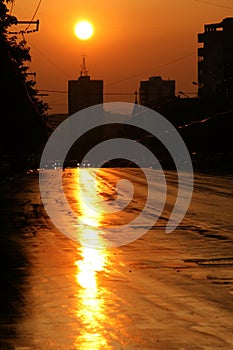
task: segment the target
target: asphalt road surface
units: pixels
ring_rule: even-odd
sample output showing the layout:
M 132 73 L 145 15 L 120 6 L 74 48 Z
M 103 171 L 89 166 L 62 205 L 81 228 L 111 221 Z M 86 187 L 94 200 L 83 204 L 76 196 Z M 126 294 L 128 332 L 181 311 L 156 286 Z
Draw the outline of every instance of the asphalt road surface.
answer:
M 167 203 L 159 221 L 146 233 L 140 238 L 124 246 L 114 248 L 92 249 L 85 243 L 86 231 L 80 226 L 78 242 L 73 241 L 59 231 L 51 222 L 45 211 L 40 199 L 37 173 L 30 172 L 26 175 L 2 181 L 0 188 L 1 196 L 1 249 L 0 349 L 21 350 L 95 350 L 124 349 L 194 350 L 233 349 L 233 177 L 196 174 L 193 197 L 187 214 L 177 229 L 171 234 L 165 234 L 165 227 L 176 198 L 177 179 L 175 172 L 167 172 L 168 190 Z M 94 232 L 105 227 L 124 224 L 137 215 L 138 211 L 143 209 L 146 190 L 145 180 L 138 169 L 104 169 L 99 173 L 97 191 L 107 200 L 115 198 L 116 193 L 114 186 L 116 179 L 123 177 L 135 182 L 135 195 L 130 206 L 121 214 L 97 216 L 83 207 L 79 195 L 79 187 L 77 181 L 77 169 L 65 169 L 63 176 L 63 184 L 68 201 L 73 209 Z M 49 189 L 55 201 L 59 199 L 59 193 L 54 193 L 53 181 L 56 177 L 56 170 L 51 170 L 52 174 Z M 90 180 L 95 170 L 89 169 Z M 127 192 L 123 192 L 122 198 L 127 197 Z

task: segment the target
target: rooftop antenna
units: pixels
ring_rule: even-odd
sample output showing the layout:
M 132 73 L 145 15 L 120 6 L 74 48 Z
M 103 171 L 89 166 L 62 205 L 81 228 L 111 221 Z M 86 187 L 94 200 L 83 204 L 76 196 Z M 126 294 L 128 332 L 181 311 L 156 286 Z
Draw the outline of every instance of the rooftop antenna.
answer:
M 83 76 L 88 76 L 88 71 L 86 65 L 86 55 L 84 52 L 81 56 L 82 58 L 82 62 L 80 75 Z

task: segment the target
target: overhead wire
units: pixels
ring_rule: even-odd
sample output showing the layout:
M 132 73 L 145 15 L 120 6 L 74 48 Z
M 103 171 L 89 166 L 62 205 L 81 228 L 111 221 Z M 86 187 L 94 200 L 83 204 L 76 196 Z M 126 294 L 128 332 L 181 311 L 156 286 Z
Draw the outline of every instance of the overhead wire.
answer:
M 194 1 L 210 5 L 219 7 L 228 9 L 232 9 L 233 11 L 233 7 L 228 6 L 224 5 L 216 4 L 218 3 L 213 3 L 208 1 L 202 0 L 192 0 Z
M 194 53 L 195 52 L 179 57 L 169 62 L 160 65 L 156 68 L 159 68 L 170 65 L 190 57 L 196 54 L 196 52 Z M 149 73 L 147 72 L 151 72 L 151 70 L 149 71 L 143 72 L 127 77 L 117 81 L 111 83 L 106 85 L 107 86 L 111 86 L 131 79 Z M 43 54 L 40 50 L 30 43 L 35 48 L 39 51 L 41 55 L 42 55 L 52 64 L 58 69 L 62 71 L 67 77 L 68 75 L 68 74 L 62 70 Z M 67 94 L 68 92 L 69 91 L 53 90 L 39 90 L 42 91 L 54 93 L 58 93 Z M 113 92 L 114 93 L 108 92 L 110 93 L 105 93 L 105 95 L 110 94 L 108 95 L 119 94 L 123 95 L 125 94 L 130 95 L 135 93 L 131 93 L 127 92 L 123 93 Z
M 39 0 L 39 1 L 34 12 L 32 17 L 30 21 L 25 23 L 29 23 L 28 24 L 24 30 L 16 31 L 9 31 L 8 34 L 13 34 L 15 35 L 24 33 L 25 34 L 33 33 L 38 31 L 39 21 L 36 21 L 35 23 L 34 19 L 37 14 L 39 9 L 42 2 L 42 0 Z M 36 29 L 30 30 L 29 29 L 32 23 L 37 25 Z M 11 5 L 10 13 L 11 15 L 14 5 L 15 0 L 12 0 Z M 20 21 L 17 23 L 21 23 Z
M 110 86 L 126 81 L 131 79 L 136 78 L 145 74 L 147 74 L 151 72 L 151 70 L 149 71 L 150 70 L 133 75 L 129 76 L 120 80 L 115 81 L 106 85 L 106 86 Z M 166 63 L 162 64 L 158 66 L 157 67 L 157 68 L 161 68 L 169 65 L 180 61 L 190 57 L 196 55 L 196 52 L 193 52 L 187 55 L 182 56 L 175 59 Z
M 26 28 L 25 27 L 25 31 L 27 31 L 31 25 L 34 19 L 37 14 L 41 4 L 42 0 L 39 0 L 39 2 L 35 10 L 31 20 L 30 21 L 30 22 Z
M 134 92 L 105 92 L 107 93 L 103 93 L 103 95 L 132 95 L 136 93 Z M 54 90 L 41 89 L 38 91 L 44 92 L 55 93 L 68 94 L 68 91 Z
M 15 1 L 13 0 L 11 0 L 11 5 L 9 13 L 11 16 L 12 14 L 15 3 Z
M 57 69 L 63 73 L 66 77 L 70 78 L 70 75 L 62 69 L 53 61 L 48 57 L 37 47 L 29 41 L 28 42 L 29 44 L 40 53 L 40 55 L 44 57 L 47 61 Z
M 53 90 L 40 89 L 39 91 L 46 92 L 55 93 L 59 93 L 66 94 L 69 92 L 67 91 Z

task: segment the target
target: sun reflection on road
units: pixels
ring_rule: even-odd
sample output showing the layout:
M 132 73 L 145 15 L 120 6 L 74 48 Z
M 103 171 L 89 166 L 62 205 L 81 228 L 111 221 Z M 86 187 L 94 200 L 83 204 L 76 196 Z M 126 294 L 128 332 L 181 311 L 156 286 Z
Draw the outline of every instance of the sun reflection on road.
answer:
M 79 240 L 81 245 L 79 249 L 79 254 L 82 258 L 74 262 L 78 270 L 76 276 L 76 280 L 78 292 L 78 302 L 76 315 L 79 321 L 82 325 L 79 335 L 76 340 L 76 348 L 84 350 L 95 350 L 110 349 L 106 336 L 106 311 L 105 300 L 107 291 L 98 285 L 98 280 L 101 273 L 103 273 L 109 263 L 107 258 L 109 253 L 106 249 L 101 249 L 89 247 L 89 245 L 99 246 L 103 246 L 103 239 L 100 234 L 101 226 L 101 219 L 102 215 L 100 210 L 95 211 L 92 207 L 88 205 L 81 195 L 79 186 L 77 182 L 76 196 L 78 205 L 80 227 L 79 228 Z M 85 194 L 91 204 L 95 199 L 91 192 L 86 191 Z M 87 182 L 92 180 L 87 172 Z
M 94 182 L 94 187 L 96 190 L 98 186 L 101 186 L 95 172 L 88 169 L 79 169 L 79 173 L 77 185 L 77 191 L 76 195 L 78 199 L 79 215 L 79 221 L 82 223 L 92 227 L 97 227 L 101 226 L 101 220 L 103 213 L 103 209 L 100 204 L 98 196 L 96 192 L 92 190 L 93 188 L 92 186 Z
M 77 316 L 82 325 L 81 333 L 77 338 L 77 349 L 92 350 L 108 349 L 108 345 L 105 336 L 105 329 L 104 325 L 106 316 L 104 299 L 102 296 L 104 292 L 103 288 L 100 289 L 98 285 L 98 273 L 104 271 L 107 261 L 107 252 L 104 250 L 99 250 L 83 246 L 81 246 L 80 251 L 82 259 L 76 261 L 75 264 L 78 268 L 78 272 L 76 276 L 76 281 L 78 285 L 78 301 Z
M 77 276 L 77 280 L 81 287 L 88 289 L 91 289 L 93 292 L 96 291 L 97 287 L 96 275 L 97 271 L 103 271 L 105 266 L 106 255 L 106 251 L 102 250 L 99 250 L 83 246 L 81 249 L 81 254 L 84 260 L 80 260 L 76 262 L 76 264 L 79 268 L 79 272 Z
M 91 172 L 90 169 L 78 169 L 78 170 L 77 177 L 76 187 L 74 191 L 73 195 L 76 199 L 78 215 L 78 240 L 85 245 L 92 247 L 102 247 L 106 246 L 103 236 L 103 232 L 101 232 L 102 222 L 104 215 L 105 215 L 97 194 L 90 190 L 89 184 L 94 182 L 96 188 L 101 185 L 93 169 Z M 80 173 L 82 178 L 82 183 L 85 182 L 85 187 L 81 189 L 80 178 L 79 179 Z

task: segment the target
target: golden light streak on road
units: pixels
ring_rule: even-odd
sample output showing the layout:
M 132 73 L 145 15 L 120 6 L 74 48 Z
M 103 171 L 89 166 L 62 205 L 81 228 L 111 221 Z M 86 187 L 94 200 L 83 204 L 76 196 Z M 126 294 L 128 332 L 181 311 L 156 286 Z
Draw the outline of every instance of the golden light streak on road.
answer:
M 92 227 L 99 227 L 101 223 L 102 212 L 101 208 L 98 204 L 98 200 L 97 199 L 96 194 L 89 190 L 89 185 L 94 181 L 96 189 L 99 185 L 100 186 L 98 178 L 95 177 L 95 172 L 91 172 L 90 169 L 78 169 L 79 172 L 83 172 L 78 177 L 76 192 L 77 201 L 79 209 L 79 220 L 80 222 Z M 81 188 L 82 184 L 84 184 L 85 184 L 85 188 Z M 80 185 L 80 178 L 81 176 L 82 183 Z
M 96 172 L 94 170 L 84 169 L 77 169 L 77 177 L 76 186 L 73 190 L 73 195 L 77 204 L 78 220 L 79 223 L 78 230 L 79 241 L 85 245 L 92 247 L 101 247 L 105 246 L 104 241 L 101 230 L 103 217 L 104 217 L 104 211 L 99 202 L 97 192 L 93 193 L 89 188 L 89 184 L 94 182 L 96 189 L 102 185 L 96 176 Z M 78 172 L 82 172 L 81 176 L 82 180 L 82 184 L 80 182 L 80 173 Z M 81 185 L 85 183 L 85 188 Z
M 87 189 L 89 181 L 96 181 L 96 187 L 101 185 L 89 169 L 80 169 L 84 174 L 86 186 L 85 191 L 85 198 L 84 200 L 79 184 L 77 180 L 77 187 L 75 190 L 75 195 L 77 199 L 80 225 L 80 240 L 81 246 L 79 249 L 80 260 L 75 261 L 78 270 L 76 275 L 76 279 L 78 294 L 78 302 L 76 315 L 79 321 L 82 325 L 81 331 L 76 340 L 76 345 L 77 349 L 92 350 L 111 349 L 108 345 L 105 328 L 106 319 L 105 298 L 101 297 L 106 292 L 103 287 L 99 288 L 98 283 L 98 274 L 104 271 L 108 264 L 107 257 L 109 253 L 104 249 L 97 249 L 86 246 L 89 240 L 92 242 L 95 241 L 99 247 L 103 239 L 100 234 L 101 226 L 101 220 L 102 216 L 101 209 L 96 202 L 96 195 Z
M 74 262 L 78 269 L 78 272 L 76 276 L 76 280 L 78 289 L 78 305 L 76 315 L 78 319 L 82 323 L 81 333 L 77 338 L 77 349 L 89 350 L 91 349 L 95 350 L 108 349 L 108 345 L 105 328 L 106 320 L 106 313 L 105 298 L 100 297 L 105 292 L 102 287 L 101 290 L 98 285 L 98 273 L 103 272 L 107 264 L 107 254 L 106 250 L 100 250 L 82 246 L 80 249 L 82 259 Z

